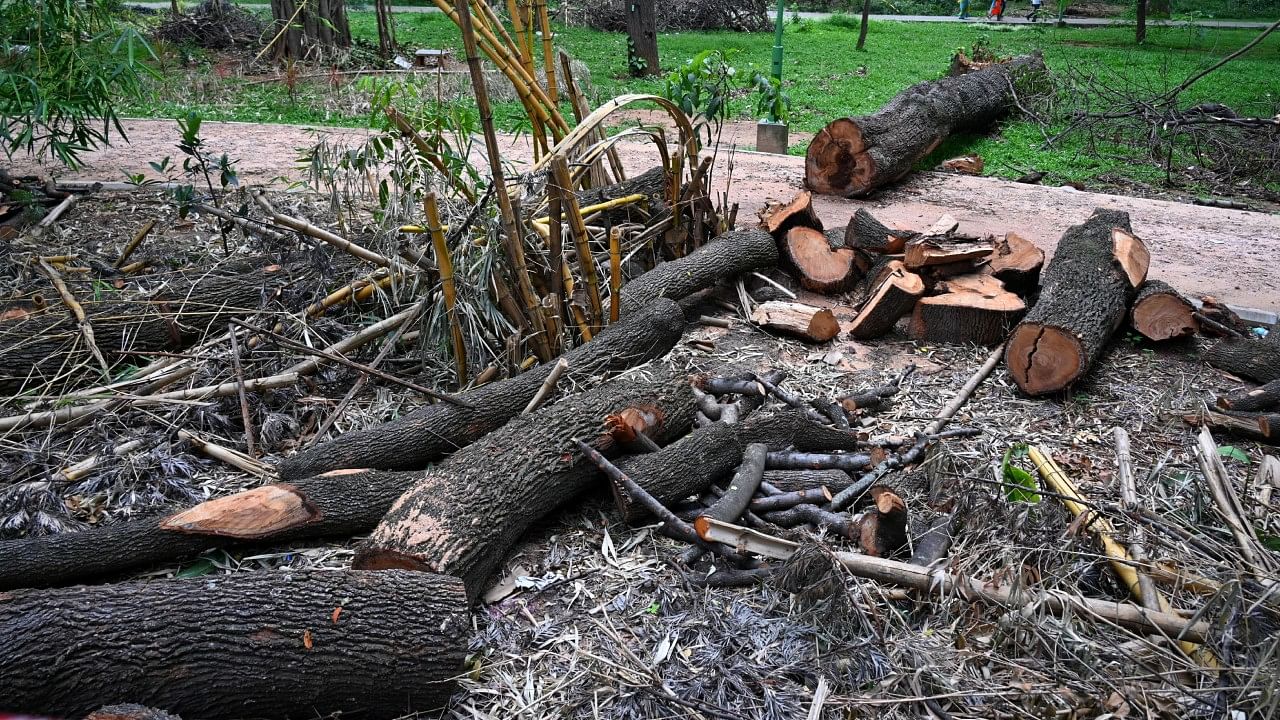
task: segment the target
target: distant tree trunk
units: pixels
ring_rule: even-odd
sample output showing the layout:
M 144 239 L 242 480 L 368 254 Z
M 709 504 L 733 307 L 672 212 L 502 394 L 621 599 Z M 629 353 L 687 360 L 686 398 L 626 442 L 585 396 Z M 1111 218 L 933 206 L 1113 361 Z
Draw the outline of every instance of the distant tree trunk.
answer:
M 389 0 L 376 0 L 375 7 L 378 29 L 380 53 L 385 58 L 391 58 L 396 52 L 395 30 Z
M 856 49 L 860 51 L 864 49 L 866 39 L 868 31 L 870 0 L 864 0 L 862 10 L 860 30 L 858 39 Z
M 1141 44 L 1145 42 L 1147 31 L 1146 25 L 1147 21 L 1148 0 L 1137 0 L 1136 29 L 1136 43 Z
M 300 10 L 298 0 L 272 0 L 271 5 L 274 22 L 274 31 L 280 35 L 275 40 L 273 51 L 276 58 L 283 60 L 301 60 L 331 49 L 351 47 L 351 36 L 345 6 L 345 0 L 303 0 L 307 5 Z
M 660 66 L 656 35 L 656 17 L 654 0 L 629 0 L 628 6 L 629 62 L 630 71 L 633 76 L 660 75 Z

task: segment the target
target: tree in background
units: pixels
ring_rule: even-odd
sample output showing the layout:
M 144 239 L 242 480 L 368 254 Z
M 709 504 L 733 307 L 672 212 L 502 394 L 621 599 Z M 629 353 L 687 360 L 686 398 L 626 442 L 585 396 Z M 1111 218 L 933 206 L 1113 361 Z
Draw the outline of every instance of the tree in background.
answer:
M 863 50 L 868 32 L 869 16 L 871 0 L 863 0 L 862 13 L 858 40 L 856 46 L 856 50 Z
M 6 158 L 22 151 L 38 155 L 50 155 L 69 166 L 76 166 L 78 154 L 108 143 L 112 129 L 124 137 L 116 106 L 117 98 L 139 95 L 145 60 L 156 58 L 144 38 L 133 29 L 117 23 L 104 2 L 90 0 L 8 0 L 0 3 L 0 140 Z
M 344 0 L 270 0 L 276 35 L 273 39 L 273 53 L 277 59 L 290 60 L 315 59 L 330 50 L 351 47 L 351 36 Z
M 390 0 L 376 0 L 375 4 L 379 41 L 380 54 L 385 58 L 390 58 L 396 52 L 396 44 L 394 22 L 392 17 Z
M 1148 0 L 1137 0 L 1136 19 L 1136 41 L 1139 45 L 1145 42 L 1147 31 L 1146 23 L 1147 23 Z
M 660 68 L 657 41 L 656 17 L 654 0 L 628 0 L 628 63 L 632 76 L 660 75 Z

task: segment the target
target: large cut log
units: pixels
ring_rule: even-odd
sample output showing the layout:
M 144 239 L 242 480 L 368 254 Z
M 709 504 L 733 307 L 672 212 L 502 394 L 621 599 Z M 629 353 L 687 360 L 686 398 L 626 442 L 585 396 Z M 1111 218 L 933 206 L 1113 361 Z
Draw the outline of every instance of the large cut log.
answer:
M 795 227 L 787 232 L 782 244 L 783 257 L 789 268 L 794 269 L 803 287 L 819 293 L 832 294 L 843 292 L 852 288 L 862 276 L 857 263 L 857 251 L 845 247 L 833 248 L 824 233 L 807 227 Z
M 453 679 L 462 670 L 470 627 L 462 583 L 454 578 L 423 573 L 279 570 L 187 579 L 0 593 L 0 702 L 7 711 L 78 717 L 108 703 L 141 702 L 192 718 L 314 718 L 337 712 L 382 719 L 441 707 L 454 689 Z
M 899 319 L 911 311 L 917 301 L 925 292 L 924 282 L 920 276 L 905 269 L 900 262 L 893 260 L 883 272 L 879 283 L 873 290 L 853 322 L 850 332 L 853 337 L 859 339 L 872 339 L 888 333 Z
M 1000 280 L 1009 291 L 1027 297 L 1035 293 L 1038 288 L 1040 275 L 1045 259 L 1044 251 L 1015 233 L 1010 232 L 995 241 L 993 253 L 989 256 L 987 269 L 995 277 Z
M 361 535 L 373 529 L 397 498 L 409 488 L 421 475 L 372 471 L 340 470 L 310 478 L 264 486 L 205 502 L 179 512 L 129 520 L 99 528 L 0 542 L 0 590 L 27 587 L 51 587 L 107 577 L 194 555 L 216 547 L 269 545 L 307 539 Z
M 770 205 L 763 209 L 760 227 L 771 234 L 776 240 L 782 240 L 791 229 L 797 227 L 809 228 L 821 232 L 824 226 L 812 207 L 812 194 L 807 191 L 802 191 L 786 204 Z
M 627 283 L 621 290 L 621 311 L 623 317 L 638 310 L 658 298 L 682 299 L 698 291 L 712 286 L 721 281 L 752 270 L 774 266 L 778 261 L 777 244 L 769 234 L 757 229 L 724 233 L 685 257 L 663 263 Z
M 937 287 L 945 294 L 923 298 L 916 303 L 909 327 L 909 334 L 915 339 L 935 343 L 993 345 L 1002 342 L 1026 310 L 1026 305 L 1020 297 L 1005 290 L 1000 280 L 988 275 L 965 275 L 940 282 Z
M 1042 395 L 1063 389 L 1080 379 L 1100 356 L 1109 340 L 1122 323 L 1137 288 L 1144 282 L 1149 261 L 1145 246 L 1131 234 L 1128 213 L 1098 208 L 1086 223 L 1068 228 L 1060 241 L 1053 258 L 1045 270 L 1039 300 L 1013 332 L 1006 349 L 1005 359 L 1011 375 L 1021 389 L 1031 395 Z
M 224 329 L 231 318 L 255 313 L 278 296 L 287 287 L 308 282 L 316 276 L 308 264 L 287 268 L 264 260 L 238 268 L 238 272 L 223 274 L 197 273 L 193 280 L 177 279 L 144 300 L 136 302 L 91 301 L 89 297 L 78 298 L 93 331 L 97 347 L 108 361 L 127 356 L 124 351 L 179 350 L 214 329 Z M 85 351 L 82 331 L 66 307 L 58 302 L 40 311 L 0 321 L 0 392 L 17 393 L 24 385 L 53 377 L 79 361 L 67 354 L 74 350 Z
M 747 444 L 764 442 L 772 452 L 790 447 L 803 451 L 857 450 L 859 443 L 855 434 L 820 424 L 796 410 L 769 414 L 754 414 L 735 425 L 716 423 L 702 428 L 657 452 L 626 458 L 618 463 L 619 467 L 659 502 L 669 505 L 705 491 L 716 480 L 732 472 L 742 460 Z M 625 521 L 632 522 L 644 516 L 644 510 L 626 496 L 616 497 Z
M 1219 342 L 1204 352 L 1204 359 L 1209 365 L 1237 376 L 1261 383 L 1267 383 L 1280 378 L 1280 331 L 1274 331 L 1264 339 L 1240 338 L 1229 338 Z
M 903 252 L 906 242 L 915 236 L 915 233 L 891 229 L 881 223 L 863 208 L 859 208 L 846 226 L 844 238 L 845 247 L 875 254 L 895 254 Z
M 1143 284 L 1132 306 L 1129 324 L 1140 334 L 1150 340 L 1161 341 L 1191 336 L 1198 332 L 1199 323 L 1195 317 L 1196 308 L 1174 288 L 1163 281 L 1149 280 Z
M 524 531 L 535 522 L 598 484 L 598 471 L 575 446 L 574 439 L 581 439 L 606 456 L 619 453 L 606 419 L 630 408 L 643 408 L 662 419 L 660 429 L 651 434 L 659 442 L 683 435 L 692 424 L 694 400 L 687 378 L 664 375 L 655 380 L 617 379 L 515 420 L 417 477 L 417 482 L 397 500 L 357 554 L 352 565 L 358 569 L 399 568 L 437 572 L 462 578 L 472 600 L 486 588 L 486 581 Z
M 751 321 L 758 325 L 788 333 L 812 342 L 825 342 L 836 336 L 840 330 L 840 325 L 831 310 L 796 302 L 780 301 L 769 301 L 758 305 L 752 310 Z
M 1217 397 L 1216 404 L 1219 408 L 1245 412 L 1267 410 L 1280 407 L 1280 380 L 1274 380 L 1257 388 L 1240 390 Z
M 986 129 L 1012 107 L 1012 87 L 1023 75 L 1044 73 L 1044 61 L 1038 54 L 1022 57 L 957 77 L 946 77 L 913 85 L 897 95 L 884 107 L 872 115 L 838 119 L 829 124 L 815 136 L 806 153 L 805 186 L 817 193 L 851 197 L 864 195 L 876 188 L 893 182 L 908 174 L 916 163 L 930 153 L 952 133 Z
M 158 709 L 130 703 L 124 703 L 101 707 L 87 715 L 83 720 L 181 720 L 180 717 Z
M 338 469 L 359 468 L 402 470 L 423 468 L 432 461 L 469 444 L 506 423 L 526 407 L 554 367 L 549 362 L 513 379 L 483 385 L 459 396 L 473 404 L 472 410 L 444 403 L 426 406 L 385 424 L 349 433 L 283 460 L 279 466 L 281 477 L 286 480 L 311 476 Z M 624 369 L 666 354 L 679 339 L 685 326 L 683 313 L 674 301 L 662 299 L 627 315 L 600 333 L 594 340 L 565 354 L 569 368 L 561 382 L 588 383 L 592 377 Z M 772 239 L 762 233 L 772 246 Z
M 668 209 L 667 197 L 670 190 L 669 183 L 665 170 L 659 165 L 645 172 L 618 183 L 575 193 L 579 208 L 585 208 L 606 203 L 639 194 L 649 199 L 636 205 L 629 205 L 605 210 L 592 221 L 602 226 L 614 226 L 630 221 L 636 221 L 641 217 L 633 212 L 638 208 L 643 211 L 646 216 L 651 218 L 656 217 Z

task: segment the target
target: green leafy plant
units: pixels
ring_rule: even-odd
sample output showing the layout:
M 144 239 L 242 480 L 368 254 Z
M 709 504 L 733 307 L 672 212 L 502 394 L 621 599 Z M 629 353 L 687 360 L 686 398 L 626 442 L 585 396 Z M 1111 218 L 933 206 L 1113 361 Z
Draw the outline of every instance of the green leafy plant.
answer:
M 644 74 L 648 67 L 647 61 L 637 53 L 634 41 L 629 37 L 627 41 L 628 59 L 628 70 L 632 76 L 640 76 Z
M 731 63 L 738 51 L 714 49 L 704 51 L 687 60 L 665 79 L 664 96 L 676 104 L 688 115 L 709 128 L 713 128 L 718 133 L 729 113 L 729 103 L 737 70 Z
M 152 72 L 144 63 L 157 58 L 143 36 L 135 29 L 116 21 L 108 3 L 73 0 L 6 0 L 0 3 L 0 144 L 6 157 L 22 151 L 39 155 L 50 155 L 69 167 L 77 166 L 79 154 L 108 143 L 112 128 L 123 138 L 116 102 L 123 97 L 140 97 L 142 76 Z
M 789 95 L 782 89 L 781 84 L 776 78 L 757 72 L 752 79 L 757 95 L 757 113 L 772 123 L 787 123 L 789 118 L 791 101 Z
M 1030 504 L 1038 504 L 1041 498 L 1038 484 L 1034 477 L 1029 473 L 1011 462 L 1011 458 L 1024 456 L 1028 453 L 1026 445 L 1019 444 L 1009 449 L 1005 454 L 1002 461 L 1001 473 L 1005 487 L 1006 497 L 1011 502 L 1020 502 Z
M 1220 446 L 1218 450 L 1219 455 L 1223 457 L 1239 461 L 1247 464 L 1251 462 L 1248 455 L 1238 448 L 1234 446 Z

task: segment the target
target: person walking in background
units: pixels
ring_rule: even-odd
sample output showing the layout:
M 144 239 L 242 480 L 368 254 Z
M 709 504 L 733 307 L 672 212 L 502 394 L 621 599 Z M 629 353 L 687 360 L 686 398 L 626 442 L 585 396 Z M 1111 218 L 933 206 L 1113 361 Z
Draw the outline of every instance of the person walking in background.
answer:
M 957 18 L 963 20 L 968 18 L 968 12 L 970 0 L 959 0 L 960 8 L 960 12 Z
M 1037 20 L 1043 4 L 1043 0 L 1031 0 L 1031 9 L 1026 18 L 1034 22 Z
M 1002 18 L 1004 7 L 1004 0 L 992 0 L 992 1 L 988 14 L 988 18 L 994 17 L 997 21 L 1002 20 Z

